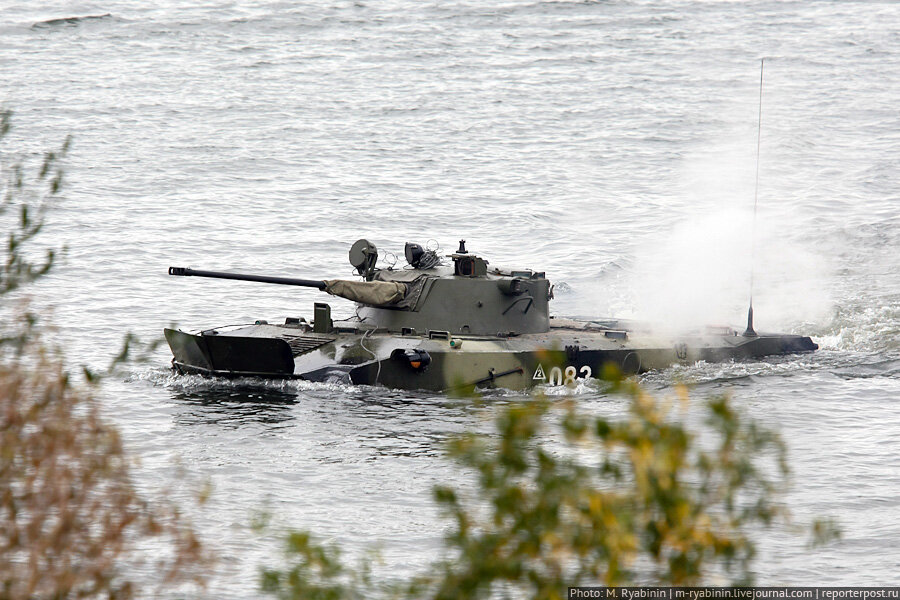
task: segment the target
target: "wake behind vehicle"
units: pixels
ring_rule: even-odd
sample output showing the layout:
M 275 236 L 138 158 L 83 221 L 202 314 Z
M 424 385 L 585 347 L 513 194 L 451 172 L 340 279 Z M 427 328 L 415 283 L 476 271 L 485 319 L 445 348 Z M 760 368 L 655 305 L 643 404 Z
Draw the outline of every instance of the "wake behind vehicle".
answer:
M 819 347 L 807 336 L 757 333 L 752 328 L 752 312 L 745 332 L 719 327 L 674 337 L 613 319 L 579 320 L 550 317 L 549 307 L 554 291 L 543 272 L 492 267 L 486 260 L 467 251 L 463 239 L 447 265 L 435 251 L 406 243 L 407 268 L 376 268 L 377 248 L 366 240 L 359 240 L 350 249 L 350 260 L 362 280 L 310 280 L 216 272 L 170 267 L 169 275 L 208 277 L 311 287 L 358 303 L 357 315 L 347 320 L 333 320 L 329 304 L 315 302 L 312 319 L 288 318 L 281 325 L 259 321 L 254 325 L 212 329 L 193 334 L 166 328 L 165 337 L 173 353 L 173 366 L 179 372 L 228 377 L 295 378 L 313 381 L 337 381 L 394 388 L 450 391 L 484 387 L 523 389 L 539 384 L 563 384 L 598 375 L 609 362 L 629 374 L 699 361 L 718 361 L 813 351 Z

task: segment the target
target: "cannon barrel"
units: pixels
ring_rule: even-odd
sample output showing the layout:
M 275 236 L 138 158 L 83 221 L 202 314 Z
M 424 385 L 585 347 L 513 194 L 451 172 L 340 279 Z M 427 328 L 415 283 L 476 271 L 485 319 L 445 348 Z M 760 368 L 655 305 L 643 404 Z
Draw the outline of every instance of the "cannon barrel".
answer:
M 233 273 L 198 270 L 185 267 L 169 267 L 168 272 L 169 275 L 185 276 L 194 276 L 236 280 L 299 286 L 316 288 L 320 290 L 326 290 L 326 281 L 279 277 L 275 277 Z

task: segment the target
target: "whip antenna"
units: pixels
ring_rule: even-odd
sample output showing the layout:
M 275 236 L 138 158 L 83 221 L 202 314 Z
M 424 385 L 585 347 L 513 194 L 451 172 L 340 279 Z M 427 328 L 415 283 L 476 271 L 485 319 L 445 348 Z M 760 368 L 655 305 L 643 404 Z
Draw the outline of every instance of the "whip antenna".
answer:
M 757 335 L 753 327 L 753 304 L 754 279 L 756 244 L 756 237 L 755 232 L 756 228 L 758 200 L 759 178 L 761 133 L 762 97 L 763 87 L 764 59 L 762 57 L 760 68 L 759 101 L 756 171 L 754 199 L 754 209 L 753 213 L 751 263 L 750 282 L 750 300 L 748 314 L 747 327 L 743 334 L 746 337 L 756 337 Z

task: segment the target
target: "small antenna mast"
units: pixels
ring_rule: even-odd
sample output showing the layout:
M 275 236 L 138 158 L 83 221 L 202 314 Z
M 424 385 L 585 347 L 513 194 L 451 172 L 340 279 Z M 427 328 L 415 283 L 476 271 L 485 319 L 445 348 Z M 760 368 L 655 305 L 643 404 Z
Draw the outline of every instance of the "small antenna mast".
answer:
M 750 280 L 750 301 L 749 305 L 747 327 L 743 334 L 746 337 L 755 337 L 758 335 L 753 328 L 753 304 L 754 279 L 756 244 L 756 237 L 755 233 L 756 229 L 758 197 L 760 157 L 761 134 L 762 97 L 763 87 L 764 59 L 762 57 L 760 68 L 759 103 L 757 148 L 756 167 L 756 171 L 752 233 L 751 267 Z

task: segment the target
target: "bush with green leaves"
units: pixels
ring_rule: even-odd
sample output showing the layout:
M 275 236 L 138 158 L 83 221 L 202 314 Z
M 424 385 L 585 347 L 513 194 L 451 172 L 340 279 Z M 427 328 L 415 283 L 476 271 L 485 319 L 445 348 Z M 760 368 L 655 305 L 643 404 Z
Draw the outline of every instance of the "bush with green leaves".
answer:
M 606 372 L 610 395 L 623 394 L 628 404 L 627 417 L 613 418 L 587 414 L 572 401 L 537 398 L 498 408 L 493 435 L 465 434 L 449 443 L 449 456 L 473 475 L 477 481 L 475 498 L 449 486 L 437 486 L 433 496 L 453 526 L 445 541 L 444 556 L 427 574 L 405 583 L 380 586 L 381 596 L 454 600 L 496 597 L 565 599 L 567 587 L 579 585 L 668 585 L 751 584 L 754 545 L 750 532 L 760 526 L 787 525 L 787 512 L 777 500 L 788 479 L 783 440 L 735 408 L 726 395 L 704 401 L 699 418 L 684 387 L 677 388 L 677 400 L 657 400 L 632 380 L 624 380 L 612 370 Z M 280 598 L 362 599 L 376 597 L 371 578 L 341 565 L 339 549 L 315 544 L 308 533 L 295 533 L 288 537 L 287 554 L 291 564 L 286 569 L 264 569 L 261 589 Z M 828 522 L 816 523 L 820 537 L 829 537 L 837 532 Z

